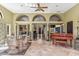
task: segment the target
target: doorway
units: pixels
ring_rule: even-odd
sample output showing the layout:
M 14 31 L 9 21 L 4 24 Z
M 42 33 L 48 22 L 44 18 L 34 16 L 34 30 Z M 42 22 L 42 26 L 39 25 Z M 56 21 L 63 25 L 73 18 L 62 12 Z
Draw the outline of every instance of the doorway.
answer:
M 49 27 L 49 33 L 63 33 L 63 25 L 61 24 L 51 24 L 50 22 L 48 29 Z
M 69 33 L 73 34 L 73 21 L 69 21 L 71 22 L 67 22 L 67 33 Z
M 39 23 L 36 23 L 32 24 L 32 31 L 33 37 L 32 35 L 33 39 L 34 40 L 41 39 L 45 40 L 47 36 L 47 24 Z
M 17 24 L 16 27 L 16 34 L 17 38 L 19 38 L 24 37 L 29 35 L 29 31 L 30 27 L 29 29 L 29 24 Z

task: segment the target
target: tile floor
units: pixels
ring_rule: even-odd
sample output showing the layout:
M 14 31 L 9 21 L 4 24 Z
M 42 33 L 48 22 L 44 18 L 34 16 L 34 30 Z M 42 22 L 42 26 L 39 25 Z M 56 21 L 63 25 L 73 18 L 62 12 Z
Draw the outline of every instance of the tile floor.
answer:
M 73 49 L 69 47 L 66 48 L 64 47 L 52 45 L 51 42 L 47 41 L 38 40 L 36 41 L 32 41 L 32 42 L 28 49 L 23 51 L 22 53 L 15 54 L 17 55 L 30 56 L 79 56 L 79 51 Z M 7 55 L 9 55 L 8 52 L 7 48 L 5 51 L 0 52 L 0 56 Z
M 41 41 L 34 41 L 36 42 L 32 42 L 31 46 L 29 48 L 26 52 L 25 55 L 28 56 L 78 56 L 79 55 L 79 51 L 73 49 L 69 47 L 66 48 L 64 47 L 51 45 L 51 42 Z

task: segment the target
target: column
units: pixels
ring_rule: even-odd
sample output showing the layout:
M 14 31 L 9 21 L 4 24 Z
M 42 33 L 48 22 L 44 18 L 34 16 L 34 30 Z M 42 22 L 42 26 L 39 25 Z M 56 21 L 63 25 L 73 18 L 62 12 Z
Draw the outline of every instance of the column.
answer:
M 30 39 L 33 40 L 32 28 L 32 23 L 30 23 Z
M 43 25 L 41 25 L 41 38 L 42 40 L 42 35 Z
M 49 24 L 47 22 L 47 35 L 46 36 L 48 40 L 49 38 L 48 33 L 49 35 L 48 30 L 49 32 L 49 26 L 48 28 Z
M 39 39 L 39 34 L 38 29 L 39 31 L 38 23 L 36 27 L 37 27 L 37 39 Z

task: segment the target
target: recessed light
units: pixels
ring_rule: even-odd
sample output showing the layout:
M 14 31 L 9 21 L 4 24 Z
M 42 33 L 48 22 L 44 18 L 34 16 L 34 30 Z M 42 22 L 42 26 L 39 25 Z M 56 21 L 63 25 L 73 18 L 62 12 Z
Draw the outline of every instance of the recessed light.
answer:
M 59 5 L 56 5 L 56 7 L 59 7 Z
M 22 7 L 26 4 L 21 4 L 20 7 Z
M 62 11 L 55 11 L 59 13 L 60 12 Z

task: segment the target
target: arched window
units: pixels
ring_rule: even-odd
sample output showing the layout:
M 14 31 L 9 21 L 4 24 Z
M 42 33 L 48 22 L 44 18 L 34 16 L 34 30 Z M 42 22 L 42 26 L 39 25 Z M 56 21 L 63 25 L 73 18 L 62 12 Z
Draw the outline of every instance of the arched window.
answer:
M 0 12 L 0 19 L 4 18 L 3 17 L 3 15 L 1 11 Z
M 45 17 L 41 15 L 36 15 L 35 17 L 34 15 L 33 21 L 46 21 Z
M 6 31 L 6 26 L 3 15 L 3 13 L 0 9 L 0 46 L 2 43 L 2 46 L 5 46 L 6 43 L 3 43 L 7 41 L 3 40 L 5 38 L 6 34 L 5 35 Z
M 25 15 L 23 15 L 19 17 L 15 20 L 18 21 L 29 21 L 29 17 Z
M 61 21 L 61 19 L 59 15 L 56 14 L 51 16 L 50 17 L 49 21 Z

